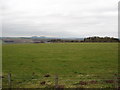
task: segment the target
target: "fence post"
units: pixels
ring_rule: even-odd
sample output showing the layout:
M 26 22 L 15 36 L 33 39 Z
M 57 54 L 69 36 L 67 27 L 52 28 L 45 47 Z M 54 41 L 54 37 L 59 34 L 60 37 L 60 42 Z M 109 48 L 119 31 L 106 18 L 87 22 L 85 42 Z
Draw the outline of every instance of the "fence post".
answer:
M 56 73 L 55 78 L 55 88 L 58 88 L 58 75 Z
M 115 87 L 117 90 L 118 88 L 118 78 L 117 80 L 118 76 L 116 75 L 114 79 Z
M 11 87 L 11 73 L 8 73 L 8 83 L 10 89 Z

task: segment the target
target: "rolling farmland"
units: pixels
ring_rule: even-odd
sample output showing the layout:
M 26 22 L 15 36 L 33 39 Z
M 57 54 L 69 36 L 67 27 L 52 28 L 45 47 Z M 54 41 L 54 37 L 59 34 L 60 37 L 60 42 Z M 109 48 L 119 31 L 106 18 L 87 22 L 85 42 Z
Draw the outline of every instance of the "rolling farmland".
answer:
M 7 77 L 8 73 L 12 73 L 12 78 L 11 83 L 12 81 L 12 87 L 29 88 L 38 88 L 49 87 L 53 87 L 55 82 L 54 81 L 55 75 L 58 75 L 60 88 L 61 87 L 70 88 L 99 88 L 114 87 L 114 81 L 113 81 L 116 76 L 118 72 L 118 43 L 43 43 L 39 44 L 3 44 L 3 87 L 8 87 L 8 82 Z

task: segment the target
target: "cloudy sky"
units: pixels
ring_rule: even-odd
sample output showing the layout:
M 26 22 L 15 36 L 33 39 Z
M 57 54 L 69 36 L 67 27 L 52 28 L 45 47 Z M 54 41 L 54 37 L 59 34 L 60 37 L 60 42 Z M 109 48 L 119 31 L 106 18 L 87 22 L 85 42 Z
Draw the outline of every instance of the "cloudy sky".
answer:
M 1 4 L 2 16 L 2 26 L 3 36 L 42 36 L 61 37 L 78 37 L 97 36 L 106 36 L 117 37 L 118 35 L 118 20 L 117 22 L 118 16 L 118 1 L 120 0 L 1 0 L 2 6 Z

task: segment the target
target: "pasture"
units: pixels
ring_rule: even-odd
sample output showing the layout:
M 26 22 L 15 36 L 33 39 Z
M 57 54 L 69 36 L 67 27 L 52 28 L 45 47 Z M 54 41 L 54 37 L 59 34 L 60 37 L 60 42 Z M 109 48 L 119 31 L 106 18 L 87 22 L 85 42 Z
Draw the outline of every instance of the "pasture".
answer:
M 2 64 L 3 62 L 3 87 L 8 87 L 7 73 L 11 73 L 12 75 L 12 87 L 25 88 L 42 88 L 47 87 L 45 88 L 53 87 L 54 85 L 54 76 L 57 74 L 59 78 L 59 85 L 61 85 L 61 87 L 70 88 L 99 88 L 114 87 L 114 81 L 112 81 L 116 76 L 118 72 L 118 43 L 43 43 L 39 44 L 3 44 L 2 49 L 3 59 Z M 49 75 L 46 78 L 45 75 Z M 43 84 L 41 83 L 44 82 Z

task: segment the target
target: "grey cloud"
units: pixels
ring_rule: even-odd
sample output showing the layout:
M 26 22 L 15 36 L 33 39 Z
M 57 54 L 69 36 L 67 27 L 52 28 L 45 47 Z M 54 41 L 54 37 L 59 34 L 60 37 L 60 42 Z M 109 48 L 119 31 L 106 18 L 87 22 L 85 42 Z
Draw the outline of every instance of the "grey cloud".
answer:
M 24 7 L 18 7 L 23 3 L 23 0 L 18 0 L 20 4 L 20 5 L 16 6 L 15 4 L 19 4 L 14 0 L 11 0 L 3 3 L 5 3 L 5 9 L 3 15 L 3 35 L 6 36 L 20 36 L 43 35 L 57 36 L 64 37 L 68 37 L 77 36 L 75 37 L 90 36 L 98 35 L 100 36 L 104 35 L 117 37 L 117 6 L 112 5 L 117 3 L 110 0 L 106 0 L 102 8 L 102 5 L 104 0 L 101 0 L 101 4 L 99 0 L 97 0 L 95 3 L 94 0 L 87 0 L 83 1 L 77 0 L 67 0 L 63 1 L 59 0 L 50 0 L 52 1 L 44 0 L 46 1 L 40 0 L 42 1 L 37 0 L 33 1 L 33 0 L 27 1 L 29 0 L 25 0 L 25 4 L 22 5 Z M 46 5 L 44 6 L 39 6 L 39 4 L 42 5 L 41 2 L 44 4 Z M 12 3 L 13 1 L 15 6 L 12 6 Z M 33 6 L 29 6 L 32 5 L 32 1 L 33 2 Z M 24 6 L 27 4 L 28 2 L 28 6 Z

